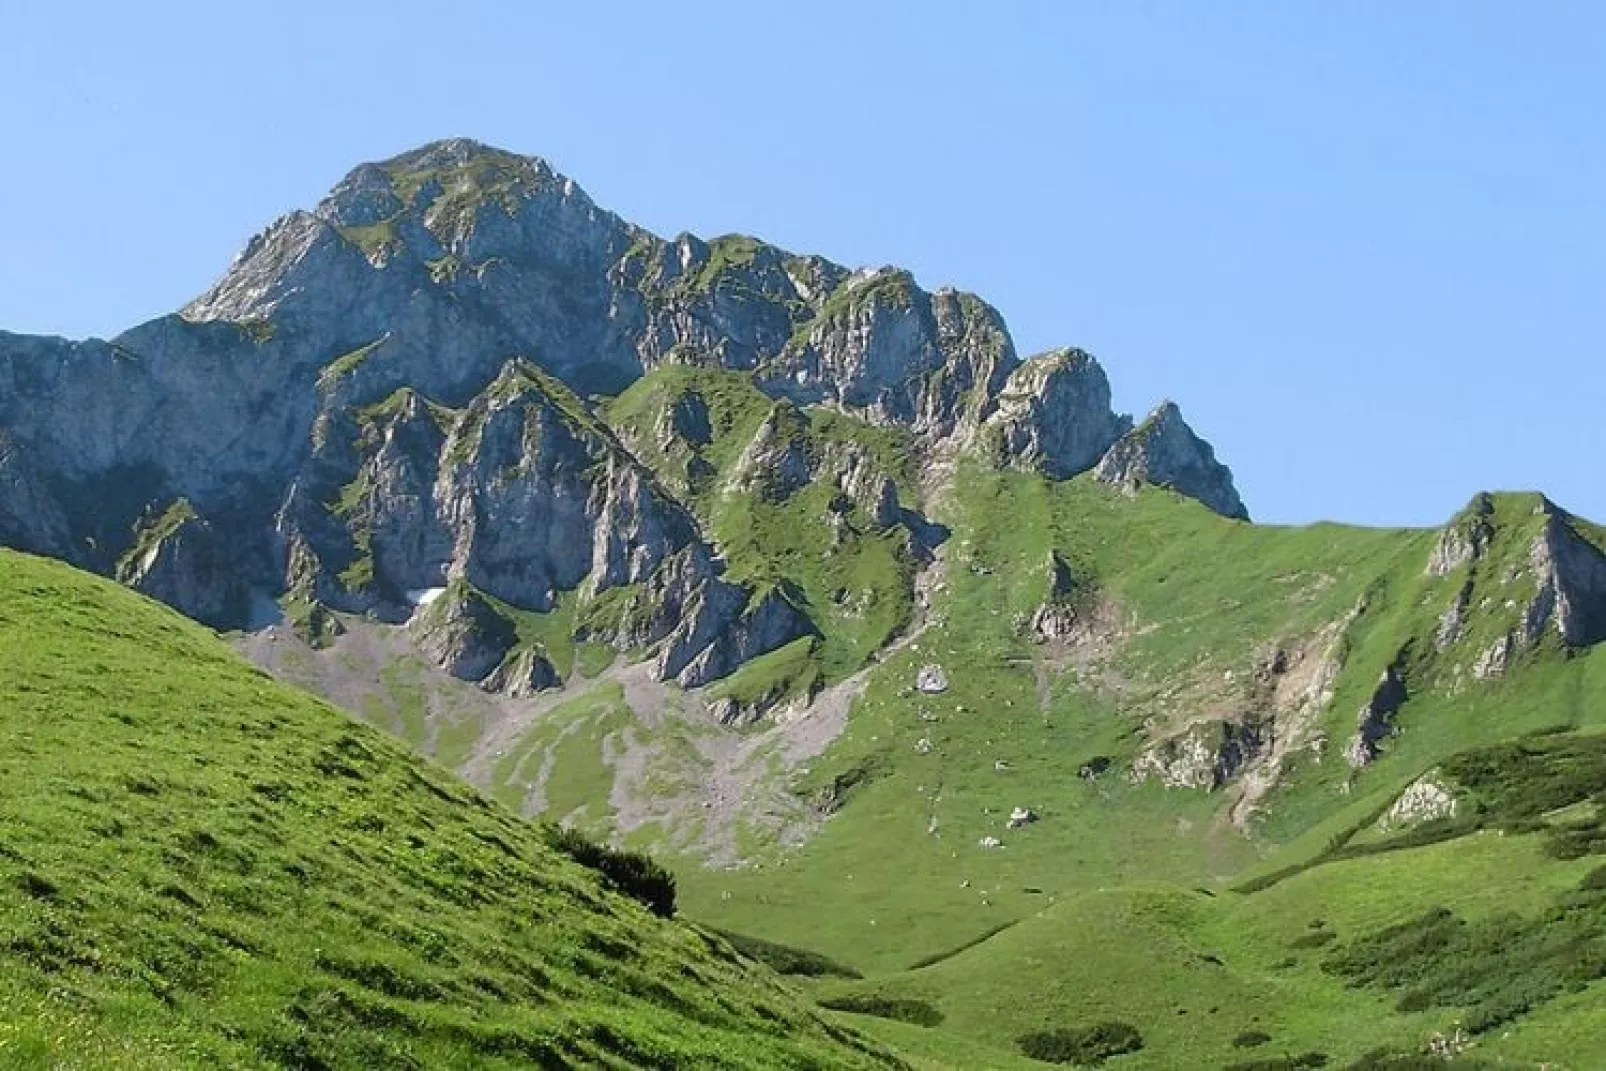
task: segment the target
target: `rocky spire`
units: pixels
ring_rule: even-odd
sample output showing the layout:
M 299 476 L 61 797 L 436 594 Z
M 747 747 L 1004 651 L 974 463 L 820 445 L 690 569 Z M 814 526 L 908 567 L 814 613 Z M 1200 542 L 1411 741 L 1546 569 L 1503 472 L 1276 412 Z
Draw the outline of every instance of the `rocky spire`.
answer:
M 990 421 L 1004 456 L 1013 463 L 1033 467 L 1055 479 L 1064 479 L 1092 468 L 1118 438 L 1131 428 L 1131 419 L 1112 412 L 1109 382 L 1101 366 L 1090 354 L 1078 349 L 1065 348 L 1034 356 L 1013 371 L 999 396 L 996 411 Z
M 1167 400 L 1150 413 L 1143 422 L 1120 438 L 1097 463 L 1094 476 L 1101 482 L 1123 488 L 1134 488 L 1143 483 L 1165 487 L 1195 499 L 1223 516 L 1247 521 L 1249 515 L 1234 486 L 1230 469 L 1217 461 L 1212 447 L 1193 432 L 1174 403 Z

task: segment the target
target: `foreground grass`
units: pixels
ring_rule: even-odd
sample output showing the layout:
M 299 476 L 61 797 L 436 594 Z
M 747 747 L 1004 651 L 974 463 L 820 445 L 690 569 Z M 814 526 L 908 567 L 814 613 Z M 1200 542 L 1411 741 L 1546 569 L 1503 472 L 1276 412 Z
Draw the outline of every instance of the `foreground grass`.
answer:
M 195 1067 L 396 1068 L 626 1066 L 772 1067 L 873 1066 L 892 1059 L 809 1008 L 770 975 L 688 926 L 656 919 L 547 847 L 539 831 L 344 715 L 251 669 L 205 630 L 116 586 L 37 559 L 0 551 L 0 1065 L 8 1067 Z

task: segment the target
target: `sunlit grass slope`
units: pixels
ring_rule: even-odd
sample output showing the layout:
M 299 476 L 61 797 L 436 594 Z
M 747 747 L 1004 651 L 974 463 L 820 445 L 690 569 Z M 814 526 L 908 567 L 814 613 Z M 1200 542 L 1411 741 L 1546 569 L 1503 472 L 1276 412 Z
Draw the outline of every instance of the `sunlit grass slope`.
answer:
M 884 1066 L 892 1058 L 817 1014 L 769 974 L 688 925 L 659 919 L 549 848 L 542 833 L 349 717 L 252 669 L 207 631 L 115 585 L 48 562 L 0 550 L 0 1067 L 98 1068 L 809 1067 Z

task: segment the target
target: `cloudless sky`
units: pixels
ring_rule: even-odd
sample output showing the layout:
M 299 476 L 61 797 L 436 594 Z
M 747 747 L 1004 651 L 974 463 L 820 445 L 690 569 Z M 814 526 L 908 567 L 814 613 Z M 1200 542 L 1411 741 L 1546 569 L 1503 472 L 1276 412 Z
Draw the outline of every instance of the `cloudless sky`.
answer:
M 1259 3 L 875 0 L 780 3 L 299 2 L 207 4 L 0 0 L 0 204 L 7 255 L 0 259 L 0 328 L 71 336 L 108 335 L 176 308 L 211 282 L 250 236 L 283 211 L 312 204 L 352 166 L 446 136 L 468 136 L 550 160 L 605 206 L 662 234 L 744 232 L 851 264 L 906 265 L 927 288 L 950 284 L 979 292 L 1005 314 L 1023 354 L 1065 343 L 1091 349 L 1109 370 L 1119 407 L 1140 412 L 1170 396 L 1231 467 L 1258 520 L 1438 524 L 1481 488 L 1541 488 L 1570 508 L 1606 522 L 1606 4 L 1448 1 Z

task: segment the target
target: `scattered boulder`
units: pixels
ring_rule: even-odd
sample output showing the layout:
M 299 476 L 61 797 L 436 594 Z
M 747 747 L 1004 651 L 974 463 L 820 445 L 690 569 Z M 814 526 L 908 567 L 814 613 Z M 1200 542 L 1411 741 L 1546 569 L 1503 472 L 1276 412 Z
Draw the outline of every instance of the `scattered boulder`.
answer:
M 992 836 L 983 836 L 978 842 L 978 846 L 983 849 L 993 849 L 1002 847 L 1002 842 L 999 838 Z
M 921 692 L 927 694 L 939 694 L 945 692 L 949 686 L 949 680 L 947 674 L 941 666 L 936 664 L 927 664 L 919 669 L 916 676 L 916 688 Z
M 1011 812 L 1007 825 L 1011 830 L 1023 827 L 1031 823 L 1038 821 L 1039 817 L 1036 812 L 1029 808 L 1016 806 Z
M 1090 781 L 1095 780 L 1109 769 L 1112 761 L 1109 757 L 1100 755 L 1094 757 L 1081 765 L 1078 771 L 1078 775 L 1081 779 Z
M 1437 779 L 1436 774 L 1430 773 L 1408 786 L 1391 806 L 1379 824 L 1385 829 L 1392 829 L 1415 826 L 1431 821 L 1455 816 L 1458 808 L 1458 801 L 1454 792 Z

